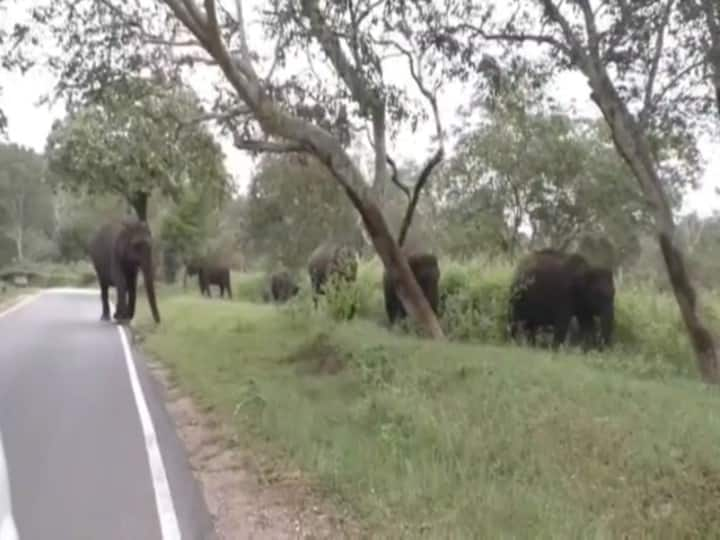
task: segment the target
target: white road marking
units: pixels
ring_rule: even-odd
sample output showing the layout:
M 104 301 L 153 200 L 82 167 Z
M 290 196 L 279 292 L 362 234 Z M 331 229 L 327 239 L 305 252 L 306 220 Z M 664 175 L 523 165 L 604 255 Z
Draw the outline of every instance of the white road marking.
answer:
M 36 293 L 28 296 L 17 302 L 5 310 L 0 312 L 0 319 L 18 310 L 33 301 L 39 297 L 40 293 Z
M 122 326 L 117 326 L 118 331 L 122 345 L 132 388 L 143 432 L 155 497 L 157 510 L 161 529 L 162 540 L 181 540 L 181 535 L 168 481 L 152 420 L 147 405 L 137 374 L 133 357 L 127 338 Z
M 181 535 L 168 480 L 152 419 L 139 380 L 129 342 L 122 326 L 117 326 L 132 390 L 142 429 L 151 476 L 160 526 L 162 540 L 181 540 Z M 53 293 L 92 294 L 98 294 L 100 289 L 76 288 L 58 288 L 42 290 L 27 297 L 0 313 L 1 318 L 19 309 L 44 294 Z M 110 306 L 114 311 L 114 305 L 110 301 Z

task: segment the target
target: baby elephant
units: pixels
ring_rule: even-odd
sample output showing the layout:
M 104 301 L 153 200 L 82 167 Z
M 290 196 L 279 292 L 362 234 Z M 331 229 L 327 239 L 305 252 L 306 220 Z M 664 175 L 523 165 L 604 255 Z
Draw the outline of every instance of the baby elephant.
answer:
M 198 261 L 196 260 L 187 264 L 187 275 L 192 276 L 198 274 L 198 282 L 201 294 L 211 297 L 210 289 L 210 285 L 217 285 L 220 290 L 220 297 L 223 297 L 226 290 L 230 299 L 232 299 L 230 272 L 229 267 L 202 260 Z
M 407 256 L 408 263 L 433 312 L 438 316 L 440 270 L 436 256 L 432 254 L 422 253 L 414 253 Z M 384 272 L 383 281 L 386 311 L 391 327 L 397 319 L 406 318 L 406 312 L 387 272 Z
M 273 301 L 278 302 L 285 302 L 296 295 L 299 291 L 299 288 L 289 273 L 285 271 L 273 273 L 270 280 L 270 296 Z

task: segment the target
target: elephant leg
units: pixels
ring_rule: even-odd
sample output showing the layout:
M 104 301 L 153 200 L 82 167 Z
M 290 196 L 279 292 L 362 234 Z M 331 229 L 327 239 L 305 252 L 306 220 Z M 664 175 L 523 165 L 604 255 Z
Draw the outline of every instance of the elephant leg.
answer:
M 128 293 L 128 318 L 131 319 L 134 317 L 136 304 L 137 282 L 138 277 L 138 273 L 137 269 L 132 269 L 126 274 Z
M 109 283 L 105 282 L 101 284 L 101 296 L 102 310 L 101 321 L 110 321 L 109 292 Z
M 226 287 L 229 299 L 232 299 L 232 296 L 231 281 L 229 277 L 226 283 Z
M 532 347 L 535 347 L 537 343 L 537 333 L 538 327 L 533 323 L 525 325 L 524 330 L 526 342 Z
M 115 320 L 119 321 L 127 319 L 128 308 L 127 303 L 127 284 L 124 272 L 118 269 L 114 273 L 114 279 L 117 295 L 117 302 L 116 311 L 114 315 Z
M 567 336 L 568 328 L 570 321 L 570 316 L 564 315 L 564 314 L 557 317 L 555 322 L 553 326 L 553 339 L 552 346 L 553 350 L 557 350 L 561 344 L 565 342 Z
M 594 321 L 592 317 L 578 317 L 578 322 L 580 337 L 582 351 L 586 352 L 591 348 L 597 345 L 597 334 Z

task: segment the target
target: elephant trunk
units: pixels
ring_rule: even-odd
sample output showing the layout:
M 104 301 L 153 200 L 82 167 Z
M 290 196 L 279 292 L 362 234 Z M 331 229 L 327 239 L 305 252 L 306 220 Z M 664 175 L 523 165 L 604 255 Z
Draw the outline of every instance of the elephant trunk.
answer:
M 157 307 L 154 283 L 154 274 L 151 260 L 149 256 L 141 266 L 146 293 L 153 317 L 156 323 L 160 323 L 160 315 Z

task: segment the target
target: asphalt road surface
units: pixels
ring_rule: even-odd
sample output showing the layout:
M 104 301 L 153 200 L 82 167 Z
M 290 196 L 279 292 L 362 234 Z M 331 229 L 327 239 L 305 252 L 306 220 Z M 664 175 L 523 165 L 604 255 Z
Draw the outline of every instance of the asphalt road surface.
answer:
M 210 517 L 188 463 L 187 456 L 164 407 L 161 388 L 149 377 L 139 352 L 131 348 L 116 324 L 99 322 L 101 308 L 98 291 L 91 294 L 66 291 L 48 291 L 0 316 L 0 425 L 7 461 L 13 514 L 21 540 L 202 540 L 215 538 Z

